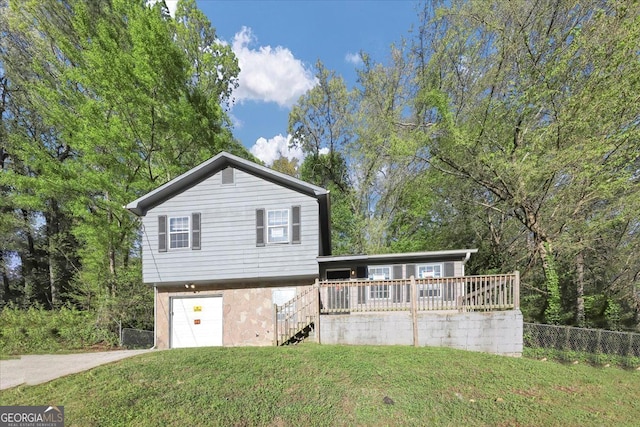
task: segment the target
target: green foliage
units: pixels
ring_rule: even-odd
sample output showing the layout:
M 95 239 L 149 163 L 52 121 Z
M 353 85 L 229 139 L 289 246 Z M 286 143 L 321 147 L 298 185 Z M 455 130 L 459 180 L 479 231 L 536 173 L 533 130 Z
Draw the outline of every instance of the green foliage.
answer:
M 3 283 L 1 306 L 9 300 L 25 306 L 39 303 L 55 308 L 69 301 L 100 312 L 100 322 L 117 322 L 149 324 L 148 317 L 137 314 L 135 306 L 146 311 L 152 299 L 133 270 L 140 268 L 137 246 L 139 222 L 122 206 L 223 150 L 246 157 L 249 153 L 230 135 L 230 121 L 224 109 L 237 82 L 238 66 L 230 47 L 219 42 L 209 20 L 198 10 L 194 1 L 180 1 L 175 20 L 163 14 L 161 4 L 115 0 L 111 2 L 32 0 L 0 4 L 0 22 L 3 28 L 0 52 L 2 109 L 0 113 L 2 127 L 0 185 L 0 232 L 11 237 L 0 257 Z M 10 256 L 18 260 L 8 273 Z
M 640 357 L 633 357 L 596 353 L 592 353 L 576 351 L 569 351 L 553 349 L 533 347 L 524 347 L 523 354 L 526 358 L 555 360 L 564 363 L 586 363 L 593 366 L 604 367 L 616 366 L 625 369 L 637 369 L 640 365 Z
M 114 346 L 118 344 L 119 336 L 111 330 L 101 327 L 95 312 L 87 311 L 80 311 L 72 307 L 63 307 L 58 310 L 47 310 L 40 307 L 31 307 L 27 310 L 7 306 L 0 313 L 0 322 L 3 326 L 0 330 L 0 354 L 9 354 L 53 353 L 63 351 L 87 349 L 97 344 L 104 346 Z
M 609 300 L 604 315 L 608 323 L 609 329 L 614 330 L 620 330 L 621 326 L 621 315 L 622 309 L 620 305 L 616 302 L 612 300 Z
M 640 409 L 636 403 L 640 388 L 639 373 L 616 369 L 600 369 L 581 364 L 575 366 L 520 358 L 508 358 L 485 354 L 438 348 L 303 345 L 285 348 L 215 348 L 185 349 L 148 353 L 37 386 L 22 386 L 2 392 L 3 404 L 37 405 L 44 399 L 53 399 L 64 406 L 68 425 L 94 426 L 125 425 L 149 426 L 164 425 L 296 425 L 331 426 L 366 425 L 422 426 L 481 425 L 634 425 L 640 415 Z M 394 404 L 385 404 L 384 397 L 392 399 Z
M 635 286 L 640 265 L 630 252 L 639 250 L 638 229 L 637 144 L 639 128 L 636 114 L 626 107 L 634 102 L 628 95 L 639 90 L 640 70 L 636 50 L 630 48 L 640 31 L 637 20 L 638 5 L 606 4 L 596 1 L 578 4 L 567 1 L 532 4 L 524 1 L 500 2 L 461 1 L 448 4 L 425 2 L 415 46 L 419 88 L 415 103 L 418 133 L 429 154 L 428 161 L 432 169 L 452 178 L 439 180 L 443 203 L 459 208 L 452 212 L 477 229 L 476 235 L 466 234 L 473 246 L 499 249 L 493 253 L 509 256 L 485 258 L 485 262 L 497 261 L 496 268 L 503 269 L 515 260 L 522 265 L 523 292 L 548 296 L 545 316 L 549 322 L 572 322 L 576 315 L 567 310 L 577 310 L 585 293 L 624 296 L 628 306 L 640 307 Z M 581 271 L 585 272 L 578 286 L 576 254 L 582 254 Z M 544 247 L 554 244 L 553 261 Z M 464 185 L 466 193 L 456 193 L 456 186 Z
M 546 266 L 545 270 L 546 276 L 546 287 L 548 295 L 547 298 L 547 306 L 545 310 L 545 322 L 552 324 L 559 324 L 562 319 L 562 311 L 560 295 L 558 272 L 557 272 L 553 254 L 550 247 L 547 246 L 547 251 L 545 257 Z

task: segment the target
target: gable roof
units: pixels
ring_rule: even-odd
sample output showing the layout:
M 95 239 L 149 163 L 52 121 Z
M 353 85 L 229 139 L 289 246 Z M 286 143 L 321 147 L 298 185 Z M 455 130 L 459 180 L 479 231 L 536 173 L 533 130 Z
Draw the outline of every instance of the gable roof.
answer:
M 221 170 L 229 166 L 290 189 L 316 198 L 321 202 L 321 212 L 323 204 L 328 211 L 328 190 L 319 187 L 236 156 L 226 152 L 222 152 L 217 155 L 150 192 L 126 205 L 125 208 L 139 216 L 144 216 L 148 210 L 156 206 L 212 176 Z

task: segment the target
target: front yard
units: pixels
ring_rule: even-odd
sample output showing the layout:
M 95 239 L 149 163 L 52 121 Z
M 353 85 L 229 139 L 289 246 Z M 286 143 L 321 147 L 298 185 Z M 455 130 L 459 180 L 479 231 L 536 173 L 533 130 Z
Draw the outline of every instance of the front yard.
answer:
M 294 426 L 389 425 L 569 425 L 635 425 L 640 417 L 640 372 L 520 359 L 438 348 L 303 345 L 280 348 L 207 348 L 160 351 L 147 354 L 33 387 L 23 386 L 0 392 L 0 405 L 64 405 L 67 426 L 250 425 Z

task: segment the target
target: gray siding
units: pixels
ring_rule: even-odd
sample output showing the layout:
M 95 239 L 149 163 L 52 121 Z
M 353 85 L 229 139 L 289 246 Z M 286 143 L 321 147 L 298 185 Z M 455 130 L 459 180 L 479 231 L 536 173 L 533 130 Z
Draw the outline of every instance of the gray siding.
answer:
M 143 279 L 145 283 L 171 283 L 221 280 L 274 278 L 286 276 L 318 276 L 317 260 L 319 243 L 319 207 L 316 199 L 236 169 L 234 184 L 221 185 L 221 171 L 148 211 L 143 220 Z M 263 247 L 256 247 L 256 209 L 290 209 L 295 205 L 301 207 L 301 244 L 268 244 Z M 167 248 L 166 252 L 158 252 L 158 216 L 190 216 L 194 211 L 201 214 L 201 250 Z

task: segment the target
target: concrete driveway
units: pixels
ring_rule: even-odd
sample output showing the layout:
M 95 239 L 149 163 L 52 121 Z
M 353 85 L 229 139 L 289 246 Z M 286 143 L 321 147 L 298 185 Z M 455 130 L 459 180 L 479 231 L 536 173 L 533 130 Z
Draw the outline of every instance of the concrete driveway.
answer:
M 152 351 L 153 350 L 118 350 L 120 351 L 99 352 L 53 355 L 30 355 L 20 356 L 19 359 L 0 360 L 0 390 L 17 386 L 24 383 L 31 385 L 41 384 L 57 378 L 91 369 L 97 366 Z

